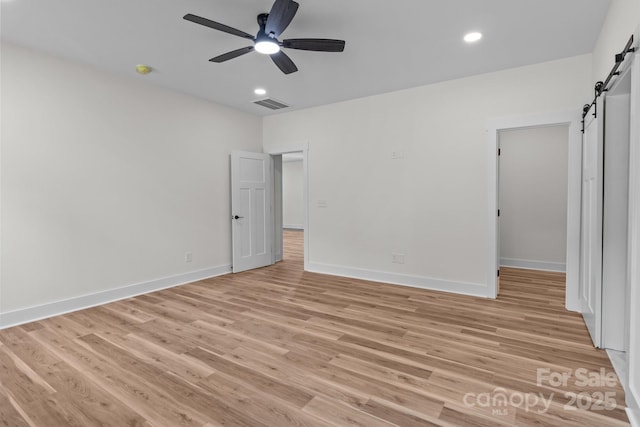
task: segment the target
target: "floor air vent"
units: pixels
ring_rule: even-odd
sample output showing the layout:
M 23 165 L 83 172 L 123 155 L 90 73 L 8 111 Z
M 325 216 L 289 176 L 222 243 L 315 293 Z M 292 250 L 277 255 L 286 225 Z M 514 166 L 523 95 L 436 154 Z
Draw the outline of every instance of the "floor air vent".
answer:
M 256 101 L 254 101 L 254 105 L 255 104 L 268 108 L 272 110 L 277 110 L 287 108 L 290 106 L 282 102 L 269 98 L 267 98 Z

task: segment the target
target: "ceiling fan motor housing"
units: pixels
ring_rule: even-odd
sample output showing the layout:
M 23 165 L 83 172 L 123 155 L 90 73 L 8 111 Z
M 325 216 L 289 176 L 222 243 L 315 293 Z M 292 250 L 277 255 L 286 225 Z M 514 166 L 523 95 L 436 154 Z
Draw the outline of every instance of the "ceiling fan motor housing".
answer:
M 266 32 L 266 25 L 269 14 L 263 13 L 258 15 L 257 20 L 260 28 L 255 38 L 255 43 L 256 45 L 261 42 L 276 43 L 279 47 L 281 44 L 277 39 L 275 33 L 272 32 L 268 34 Z

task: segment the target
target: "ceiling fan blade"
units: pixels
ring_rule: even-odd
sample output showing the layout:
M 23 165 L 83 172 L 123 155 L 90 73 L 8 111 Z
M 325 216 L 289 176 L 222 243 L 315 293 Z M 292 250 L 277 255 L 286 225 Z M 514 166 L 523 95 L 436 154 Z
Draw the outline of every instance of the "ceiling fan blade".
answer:
M 292 0 L 276 0 L 272 7 L 267 20 L 265 30 L 266 34 L 268 35 L 272 33 L 277 37 L 286 29 L 293 19 L 298 9 L 299 5 L 298 3 Z
M 226 53 L 213 58 L 209 60 L 210 62 L 221 63 L 251 52 L 255 49 L 252 45 L 247 47 L 242 48 L 232 51 Z
M 305 38 L 303 39 L 287 39 L 282 42 L 283 47 L 293 49 L 314 51 L 333 52 L 340 52 L 344 51 L 345 45 L 345 40 L 324 39 Z
M 216 22 L 208 19 L 191 14 L 186 14 L 183 19 L 217 30 L 240 37 L 249 39 L 254 41 L 254 36 L 242 31 Z
M 291 59 L 284 53 L 285 52 L 280 51 L 276 53 L 271 55 L 270 56 L 273 61 L 281 71 L 285 74 L 290 74 L 294 72 L 298 71 L 298 69 Z

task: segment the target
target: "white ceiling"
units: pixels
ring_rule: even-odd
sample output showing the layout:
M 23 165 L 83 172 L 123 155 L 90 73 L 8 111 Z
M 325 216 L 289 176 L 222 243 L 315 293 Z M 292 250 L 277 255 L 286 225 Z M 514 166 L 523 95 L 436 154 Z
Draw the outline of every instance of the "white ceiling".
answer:
M 250 41 L 182 20 L 183 14 L 193 13 L 253 34 L 257 32 L 256 15 L 270 10 L 273 0 L 1 0 L 1 33 L 4 40 L 98 67 L 103 70 L 143 80 L 258 115 L 274 114 L 269 110 L 251 103 L 260 98 L 252 93 L 255 87 L 267 88 L 269 96 L 291 105 L 286 111 L 318 105 L 587 53 L 592 51 L 609 5 L 609 0 L 370 0 L 301 0 L 297 16 L 279 39 L 311 37 L 345 39 L 347 48 L 343 54 L 286 50 L 300 70 L 286 77 L 268 58 L 255 52 L 222 64 L 211 63 L 207 60 L 224 52 L 250 45 Z M 467 45 L 461 39 L 468 31 L 481 31 L 485 37 L 475 45 Z M 149 64 L 155 71 L 146 76 L 136 75 L 135 64 Z

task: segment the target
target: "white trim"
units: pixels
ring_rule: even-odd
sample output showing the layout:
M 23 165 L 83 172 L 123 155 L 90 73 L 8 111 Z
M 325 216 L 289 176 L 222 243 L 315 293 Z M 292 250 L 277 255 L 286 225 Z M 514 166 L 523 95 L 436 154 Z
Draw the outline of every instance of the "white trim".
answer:
M 500 258 L 500 266 L 517 268 L 534 270 L 538 270 L 554 272 L 566 272 L 566 264 L 562 263 L 545 261 L 528 260 L 516 259 L 504 258 Z
M 231 265 L 223 265 L 176 275 L 135 284 L 115 289 L 112 289 L 44 304 L 8 312 L 0 313 L 0 329 L 6 328 L 55 316 L 96 306 L 144 294 L 222 275 L 231 273 Z
M 628 389 L 624 390 L 629 392 L 626 395 L 626 399 L 627 407 L 635 411 L 640 416 L 640 392 L 636 388 L 634 384 L 628 383 Z
M 283 163 L 301 162 L 302 160 L 302 154 L 298 155 L 298 152 L 290 153 L 291 154 L 289 155 L 296 156 L 291 158 L 287 156 L 284 156 L 288 153 L 285 153 L 285 155 L 283 155 Z
M 309 187 L 308 162 L 309 142 L 300 142 L 298 143 L 284 144 L 271 147 L 267 150 L 265 152 L 271 155 L 278 155 L 295 152 L 302 152 L 303 172 L 303 227 L 304 234 L 303 238 L 304 252 L 304 264 L 303 269 L 308 272 L 309 266 L 309 211 Z
M 636 53 L 633 58 L 632 73 L 630 108 L 631 121 L 630 126 L 630 163 L 629 168 L 630 172 L 629 191 L 629 225 L 628 234 L 629 238 L 628 255 L 628 282 L 630 290 L 629 300 L 630 304 L 629 333 L 629 351 L 628 355 L 629 387 L 630 392 L 627 397 L 628 406 L 634 406 L 633 410 L 626 409 L 632 426 L 640 427 L 640 384 L 635 382 L 640 376 L 640 318 L 637 305 L 640 300 L 640 264 L 638 260 L 640 253 L 640 118 L 640 66 L 640 53 Z M 635 34 L 640 36 L 640 26 Z
M 633 384 L 629 384 L 629 392 L 627 396 L 627 407 L 635 411 L 640 416 L 640 391 L 636 390 Z
M 283 227 L 283 210 L 284 206 L 283 199 L 283 168 L 284 160 L 282 155 L 278 156 L 271 155 L 272 171 L 272 189 L 271 208 L 274 226 L 271 233 L 272 239 L 272 264 L 282 261 L 284 249 L 283 245 L 282 234 L 279 237 L 276 232 L 278 227 Z M 277 172 L 279 172 L 279 176 L 277 178 Z
M 309 265 L 308 271 L 318 273 L 337 276 L 404 286 L 460 294 L 475 297 L 486 297 L 486 286 L 482 283 L 471 283 L 457 282 L 439 279 L 380 271 L 318 263 L 313 262 Z
M 310 145 L 308 141 L 303 141 L 301 142 L 285 144 L 281 144 L 270 147 L 265 153 L 274 155 L 298 152 L 303 152 L 308 150 Z
M 605 350 L 613 367 L 618 379 L 622 386 L 625 394 L 626 411 L 632 426 L 640 427 L 640 402 L 635 397 L 632 388 L 629 383 L 628 369 L 629 365 L 628 360 L 628 355 L 623 352 L 607 349 Z
M 283 229 L 289 229 L 300 230 L 304 230 L 304 224 L 283 224 Z
M 488 172 L 487 237 L 486 279 L 489 297 L 497 298 L 497 276 L 496 271 L 498 267 L 497 215 L 498 203 L 498 163 L 497 159 L 499 131 L 506 129 L 525 128 L 569 124 L 568 159 L 568 186 L 567 219 L 566 292 L 566 309 L 573 311 L 579 311 L 578 283 L 579 279 L 580 216 L 581 160 L 582 151 L 581 142 L 581 114 L 576 111 L 565 111 L 563 112 L 543 113 L 494 119 L 487 122 L 487 135 L 488 139 L 487 150 Z
M 0 254 L 5 253 L 2 250 L 2 243 L 3 239 L 2 227 L 3 222 L 2 219 L 2 211 L 3 213 L 2 204 L 1 190 L 0 192 Z M 0 320 L 3 306 L 2 301 L 2 267 L 3 269 L 2 260 L 4 257 L 0 256 Z M 1 172 L 2 158 L 2 151 L 3 153 L 2 145 L 2 141 L 0 137 L 0 170 Z M 2 115 L 2 101 L 3 97 L 0 96 L 0 122 Z M 4 174 L 0 173 L 0 189 L 4 188 L 2 185 L 2 177 Z M 2 69 L 2 55 L 0 55 L 0 69 Z

